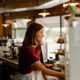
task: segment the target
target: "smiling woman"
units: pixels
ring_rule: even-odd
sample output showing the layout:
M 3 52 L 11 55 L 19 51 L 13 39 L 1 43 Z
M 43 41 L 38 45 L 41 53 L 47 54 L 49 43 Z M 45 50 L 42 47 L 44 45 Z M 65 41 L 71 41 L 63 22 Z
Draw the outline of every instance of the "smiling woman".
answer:
M 19 66 L 18 69 L 20 75 L 22 75 L 18 78 L 23 78 L 20 80 L 24 80 L 24 76 L 27 80 L 38 80 L 41 79 L 36 77 L 38 76 L 34 74 L 38 73 L 36 74 L 41 73 L 42 76 L 43 74 L 43 80 L 45 79 L 46 80 L 48 79 L 46 75 L 49 75 L 57 77 L 64 78 L 65 77 L 64 74 L 65 76 L 64 72 L 60 72 L 53 70 L 52 70 L 48 68 L 46 68 L 45 64 L 44 66 L 43 56 L 41 48 L 43 35 L 44 29 L 42 25 L 37 23 L 31 23 L 27 28 L 27 29 L 23 43 L 23 44 L 19 52 L 19 56 L 18 54 L 19 60 L 18 58 L 19 62 Z M 31 78 L 30 76 L 32 76 L 32 79 Z

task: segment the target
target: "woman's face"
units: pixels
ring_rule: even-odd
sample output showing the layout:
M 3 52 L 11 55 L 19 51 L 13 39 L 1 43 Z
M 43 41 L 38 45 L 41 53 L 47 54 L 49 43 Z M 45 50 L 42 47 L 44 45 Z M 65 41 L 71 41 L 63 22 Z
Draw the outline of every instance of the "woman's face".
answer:
M 36 31 L 35 40 L 36 45 L 42 44 L 42 39 L 44 36 L 44 28 L 40 29 L 37 33 Z

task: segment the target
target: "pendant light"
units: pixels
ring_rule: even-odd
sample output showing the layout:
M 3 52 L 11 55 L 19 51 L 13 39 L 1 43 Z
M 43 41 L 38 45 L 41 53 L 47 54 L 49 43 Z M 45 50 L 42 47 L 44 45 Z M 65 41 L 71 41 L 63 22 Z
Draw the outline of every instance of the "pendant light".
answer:
M 6 27 L 10 25 L 8 24 L 2 24 L 2 26 Z
M 42 12 L 37 15 L 41 15 L 42 17 L 46 17 L 46 16 L 51 14 L 45 10 L 45 9 L 44 7 L 43 12 Z
M 29 16 L 25 17 L 24 21 L 27 23 L 31 21 L 33 21 L 28 17 Z
M 29 23 L 28 22 L 33 20 L 26 18 L 25 21 L 25 22 Z

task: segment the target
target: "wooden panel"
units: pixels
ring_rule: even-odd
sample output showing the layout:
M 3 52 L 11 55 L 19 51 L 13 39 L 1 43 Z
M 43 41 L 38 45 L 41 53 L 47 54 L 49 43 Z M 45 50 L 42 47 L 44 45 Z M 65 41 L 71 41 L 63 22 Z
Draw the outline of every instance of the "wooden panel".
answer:
M 3 18 L 1 13 L 0 15 L 0 37 L 4 36 L 3 35 L 3 26 L 2 28 Z
M 7 29 L 7 36 L 10 38 L 12 38 L 12 26 L 8 26 Z
M 17 1 L 7 2 L 3 4 L 4 8 L 12 9 L 13 8 L 20 8 L 29 7 L 33 7 L 38 5 L 37 1 L 36 0 L 32 1 L 34 0 L 28 1 L 22 0 L 24 1 Z
M 17 8 L 28 7 L 32 7 L 40 5 L 49 1 L 51 0 L 1 0 L 1 3 L 0 3 L 2 6 L 2 7 L 11 9 L 12 8 Z

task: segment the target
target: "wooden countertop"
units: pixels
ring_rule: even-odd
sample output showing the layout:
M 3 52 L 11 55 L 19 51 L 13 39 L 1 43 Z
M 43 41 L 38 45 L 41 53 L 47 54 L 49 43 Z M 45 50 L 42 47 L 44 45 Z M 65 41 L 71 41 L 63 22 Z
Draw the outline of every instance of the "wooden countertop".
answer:
M 12 59 L 8 58 L 0 57 L 1 61 L 7 65 L 8 65 L 13 68 L 17 70 L 18 70 L 18 63 L 17 59 Z M 57 66 L 59 66 L 58 72 L 59 70 L 60 72 L 62 68 L 64 71 L 64 65 L 61 64 Z M 57 70 L 57 69 L 53 67 L 52 69 Z
M 2 57 L 0 57 L 1 61 L 7 65 L 8 65 L 14 68 L 14 69 L 18 69 L 18 61 L 13 59 L 10 59 L 12 60 Z

